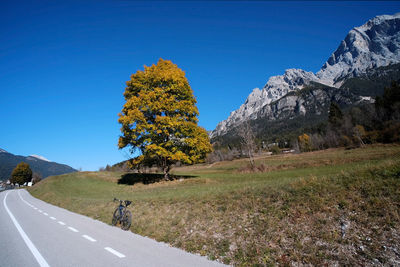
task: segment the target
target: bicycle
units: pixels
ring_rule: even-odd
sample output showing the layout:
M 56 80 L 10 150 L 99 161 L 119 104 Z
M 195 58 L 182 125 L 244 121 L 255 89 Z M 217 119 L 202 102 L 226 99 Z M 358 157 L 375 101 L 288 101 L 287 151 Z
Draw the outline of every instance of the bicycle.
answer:
M 121 225 L 121 229 L 125 230 L 129 230 L 132 220 L 132 215 L 130 211 L 126 209 L 132 202 L 128 200 L 125 200 L 125 201 L 114 198 L 113 202 L 118 201 L 119 201 L 119 205 L 113 213 L 112 224 L 114 227 L 119 221 Z

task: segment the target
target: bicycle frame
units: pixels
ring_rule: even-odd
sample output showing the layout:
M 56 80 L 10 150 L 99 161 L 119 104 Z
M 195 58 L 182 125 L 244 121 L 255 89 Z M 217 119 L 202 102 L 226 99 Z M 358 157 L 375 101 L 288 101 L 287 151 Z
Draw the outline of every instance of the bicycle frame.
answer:
M 112 225 L 116 225 L 119 221 L 121 224 L 121 228 L 124 230 L 128 230 L 131 225 L 132 219 L 132 215 L 130 211 L 127 208 L 132 202 L 128 200 L 122 200 L 114 198 L 114 201 L 119 201 L 119 204 L 113 214 Z
M 119 219 L 122 218 L 122 217 L 124 213 L 126 208 L 123 204 L 123 202 L 121 199 L 120 202 L 118 209 L 119 207 Z

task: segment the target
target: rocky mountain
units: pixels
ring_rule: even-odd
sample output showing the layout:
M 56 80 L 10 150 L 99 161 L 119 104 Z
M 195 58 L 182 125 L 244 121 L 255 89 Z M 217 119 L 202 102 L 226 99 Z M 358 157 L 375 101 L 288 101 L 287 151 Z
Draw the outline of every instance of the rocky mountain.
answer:
M 53 162 L 50 161 L 41 156 L 35 155 L 28 156 L 26 157 L 12 154 L 0 148 L 0 180 L 8 180 L 10 177 L 13 169 L 21 162 L 25 162 L 29 164 L 33 172 L 41 174 L 43 178 L 50 176 L 63 174 L 78 171 L 69 166 Z
M 344 40 L 340 44 L 336 51 L 334 52 L 316 75 L 323 83 L 337 87 L 341 85 L 344 80 L 350 77 L 357 77 L 364 73 L 368 69 L 384 66 L 400 62 L 400 13 L 393 15 L 384 15 L 375 17 L 360 27 L 356 27 L 350 31 Z
M 312 82 L 301 89 L 292 91 L 279 99 L 264 106 L 254 114 L 254 119 L 249 121 L 254 133 L 260 141 L 271 142 L 274 140 L 289 141 L 294 139 L 302 133 L 319 131 L 327 121 L 330 103 L 333 101 L 337 103 L 345 110 L 349 110 L 353 108 L 363 115 L 365 120 L 370 120 L 371 105 L 375 96 L 382 95 L 385 87 L 390 86 L 392 81 L 396 81 L 400 84 L 400 63 L 368 70 L 360 76 L 347 79 L 340 88 L 330 86 L 315 82 Z M 232 128 L 228 129 L 224 134 L 213 137 L 211 141 L 219 147 L 233 147 L 237 145 L 239 141 L 235 130 L 236 124 Z
M 229 118 L 219 123 L 214 131 L 210 133 L 211 138 L 224 134 L 231 128 L 246 120 L 252 120 L 257 119 L 258 112 L 266 105 L 281 98 L 290 92 L 303 88 L 312 81 L 318 81 L 318 78 L 311 72 L 307 72 L 300 69 L 287 69 L 284 75 L 276 76 L 272 76 L 262 90 L 256 87 L 248 97 L 244 104 L 242 104 L 238 110 L 231 112 Z
M 309 102 L 304 106 L 289 93 L 301 90 L 313 84 L 319 84 L 324 85 L 328 88 L 345 89 L 349 87 L 342 87 L 349 79 L 357 77 L 370 76 L 374 69 L 400 62 L 400 13 L 393 15 L 384 15 L 375 17 L 363 25 L 352 29 L 333 54 L 316 74 L 299 69 L 287 69 L 283 75 L 271 77 L 262 89 L 255 88 L 248 97 L 244 104 L 237 110 L 233 111 L 227 119 L 219 123 L 216 128 L 210 135 L 211 139 L 224 135 L 243 121 L 264 118 L 274 119 L 275 118 L 285 119 L 295 118 L 292 116 L 305 116 L 309 106 L 318 105 L 318 101 L 314 103 Z M 360 101 L 369 101 L 369 96 L 376 96 L 376 94 L 370 94 L 364 91 L 355 89 L 352 93 L 351 101 L 347 104 L 356 103 Z M 336 95 L 344 93 L 336 90 Z M 286 118 L 284 114 L 289 114 Z

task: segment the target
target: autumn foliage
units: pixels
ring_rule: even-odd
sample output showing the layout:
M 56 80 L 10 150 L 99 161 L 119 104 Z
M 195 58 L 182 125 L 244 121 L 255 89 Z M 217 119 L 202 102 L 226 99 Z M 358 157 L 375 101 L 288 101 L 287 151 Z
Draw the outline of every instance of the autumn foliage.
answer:
M 156 164 L 164 169 L 165 178 L 169 180 L 169 173 L 171 165 L 177 162 L 191 164 L 204 161 L 207 153 L 212 150 L 206 130 L 197 125 L 199 115 L 195 98 L 183 71 L 170 61 L 160 59 L 157 64 L 149 67 L 145 66 L 144 71 L 138 70 L 127 83 L 124 95 L 126 102 L 119 116 L 119 122 L 122 126 L 121 130 L 122 134 L 119 139 L 119 149 L 130 147 L 132 154 L 137 148 L 142 154 L 130 161 L 134 167 L 142 164 L 151 165 Z
M 304 133 L 303 135 L 298 136 L 298 142 L 300 149 L 302 152 L 311 151 L 311 143 L 310 136 Z

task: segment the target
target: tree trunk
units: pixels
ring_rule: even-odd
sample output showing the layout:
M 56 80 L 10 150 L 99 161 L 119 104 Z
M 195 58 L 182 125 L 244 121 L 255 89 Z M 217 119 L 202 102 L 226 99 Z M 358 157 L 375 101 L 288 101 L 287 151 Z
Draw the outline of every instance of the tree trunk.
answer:
M 170 171 L 170 167 L 169 165 L 165 165 L 163 169 L 164 175 L 164 179 L 165 181 L 169 181 L 170 180 L 170 176 L 169 171 Z
M 252 168 L 254 169 L 255 165 L 254 159 L 252 153 L 250 149 L 248 149 L 248 154 L 250 162 Z
M 360 143 L 360 145 L 362 148 L 365 144 L 359 135 L 356 136 Z

